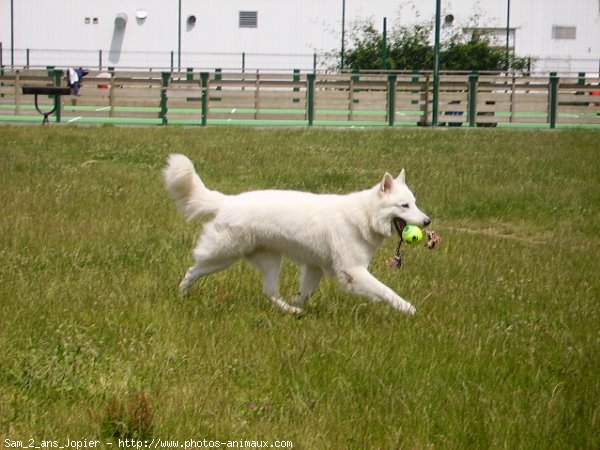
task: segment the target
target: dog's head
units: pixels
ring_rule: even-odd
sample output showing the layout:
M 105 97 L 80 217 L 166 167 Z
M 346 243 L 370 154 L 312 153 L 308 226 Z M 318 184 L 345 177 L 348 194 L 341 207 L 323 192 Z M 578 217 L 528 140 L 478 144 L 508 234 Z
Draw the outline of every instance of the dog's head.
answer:
M 416 206 L 416 200 L 414 195 L 405 183 L 405 172 L 403 168 L 398 177 L 394 179 L 390 174 L 386 172 L 381 181 L 378 187 L 379 213 L 378 224 L 373 227 L 382 234 L 388 236 L 392 235 L 392 224 L 400 234 L 403 228 L 408 224 L 414 225 L 422 227 L 429 225 L 431 221 L 427 215 Z

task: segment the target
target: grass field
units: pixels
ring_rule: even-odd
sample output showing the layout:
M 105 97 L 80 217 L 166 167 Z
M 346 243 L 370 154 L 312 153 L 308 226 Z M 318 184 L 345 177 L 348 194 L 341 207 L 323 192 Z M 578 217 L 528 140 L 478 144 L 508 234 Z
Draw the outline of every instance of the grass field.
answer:
M 291 441 L 296 449 L 600 449 L 600 133 L 596 131 L 442 130 L 290 130 L 153 128 L 1 126 L 0 131 L 0 447 L 48 441 L 99 440 L 106 449 L 119 439 L 154 440 L 246 440 Z M 185 300 L 178 297 L 177 284 L 191 261 L 190 253 L 201 223 L 185 223 L 164 191 L 160 172 L 168 152 L 188 153 L 208 186 L 227 193 L 270 187 L 341 193 L 368 187 L 379 181 L 384 171 L 407 170 L 407 179 L 444 242 L 437 250 L 404 247 L 405 265 L 398 273 L 386 267 L 386 258 L 393 254 L 397 241 L 389 240 L 373 258 L 372 273 L 418 307 L 414 318 L 342 292 L 332 281 L 324 282 L 300 319 L 282 314 L 262 297 L 258 274 L 242 262 L 201 282 Z M 295 266 L 286 265 L 281 290 L 289 295 L 297 290 Z

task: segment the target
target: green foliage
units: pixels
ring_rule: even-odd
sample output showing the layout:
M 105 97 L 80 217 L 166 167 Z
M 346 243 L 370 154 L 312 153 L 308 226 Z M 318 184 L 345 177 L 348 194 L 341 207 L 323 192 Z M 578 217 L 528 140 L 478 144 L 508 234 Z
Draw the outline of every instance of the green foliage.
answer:
M 354 130 L 297 129 L 76 127 L 1 126 L 0 153 L 0 349 L 0 447 L 8 440 L 77 439 L 178 439 L 242 439 L 291 440 L 295 449 L 476 449 L 519 448 L 600 449 L 599 405 L 600 267 L 600 169 L 597 131 L 433 130 L 416 129 Z M 418 312 L 413 318 L 342 291 L 334 282 L 325 279 L 301 318 L 284 315 L 262 296 L 259 275 L 243 262 L 198 283 L 187 298 L 180 298 L 176 287 L 192 260 L 190 252 L 202 224 L 183 220 L 162 187 L 161 170 L 170 151 L 189 154 L 207 186 L 229 194 L 262 187 L 342 193 L 375 185 L 386 170 L 396 173 L 406 166 L 408 181 L 444 242 L 432 252 L 419 245 L 404 248 L 405 264 L 399 272 L 388 268 L 385 260 L 394 253 L 398 238 L 388 239 L 374 257 L 370 269 L 381 280 L 416 305 Z M 283 267 L 282 294 L 289 296 L 297 291 L 297 269 L 288 263 Z
M 458 29 L 440 42 L 440 69 L 468 71 L 472 70 L 489 71 L 501 71 L 507 68 L 506 52 L 503 47 L 494 46 L 486 36 Z M 429 24 L 417 24 L 412 26 L 398 26 L 388 35 L 386 69 L 393 70 L 429 70 L 433 69 L 434 51 L 432 41 L 433 26 Z M 383 36 L 370 20 L 356 25 L 350 35 L 351 43 L 350 47 L 346 52 L 344 64 L 346 69 L 378 70 L 383 68 Z M 529 59 L 509 55 L 508 66 L 510 70 L 523 71 L 528 67 Z
M 347 52 L 345 56 L 345 63 L 347 68 L 377 68 L 381 67 L 381 55 L 383 39 L 372 23 L 364 23 L 354 30 L 352 35 L 354 40 L 352 49 Z
M 433 53 L 428 43 L 428 37 L 431 32 L 431 27 L 426 25 L 416 25 L 412 27 L 400 27 L 394 31 L 391 35 L 388 66 L 389 69 L 406 70 L 416 70 L 433 66 Z
M 465 43 L 454 43 L 446 45 L 440 56 L 441 61 L 440 66 L 442 70 L 501 70 L 505 64 L 505 54 L 502 50 L 492 47 L 484 40 L 475 40 Z

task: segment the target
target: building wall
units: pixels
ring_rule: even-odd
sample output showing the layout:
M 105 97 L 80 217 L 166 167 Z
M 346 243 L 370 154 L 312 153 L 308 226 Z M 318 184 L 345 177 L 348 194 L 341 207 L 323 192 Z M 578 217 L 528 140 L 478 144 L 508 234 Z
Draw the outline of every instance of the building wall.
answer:
M 555 70 L 596 72 L 600 71 L 599 63 L 600 57 L 600 1 L 596 0 L 538 0 L 518 1 L 512 0 L 515 5 L 515 15 L 518 19 L 517 53 L 525 55 L 533 55 L 540 58 L 539 69 Z M 576 27 L 576 39 L 552 39 L 552 29 L 554 25 Z
M 59 2 L 45 2 L 37 0 L 0 0 L 0 40 L 3 46 L 3 64 L 22 66 L 26 61 L 25 49 L 29 49 L 30 64 L 34 66 L 54 65 L 58 66 L 79 65 L 93 67 L 102 62 L 103 66 L 165 68 L 169 65 L 211 69 L 216 67 L 240 69 L 243 57 L 246 68 L 312 69 L 314 53 L 338 53 L 340 48 L 343 0 L 224 0 L 211 2 L 198 0 L 63 0 Z M 519 56 L 530 55 L 549 61 L 541 64 L 544 70 L 575 70 L 597 71 L 600 54 L 600 0 L 511 0 L 511 28 L 516 28 L 515 51 Z M 416 0 L 345 0 L 347 37 L 357 20 L 370 19 L 381 29 L 383 17 L 387 17 L 389 30 L 396 24 L 406 25 L 433 19 L 435 2 Z M 455 16 L 451 27 L 478 26 L 502 29 L 506 24 L 507 0 L 442 0 L 442 18 L 449 14 Z M 576 26 L 576 39 L 552 39 L 552 25 Z M 258 12 L 258 28 L 240 28 L 238 22 L 241 10 Z M 14 5 L 14 52 L 10 52 L 10 3 Z M 136 18 L 136 11 L 148 11 L 145 19 Z M 114 20 L 121 14 L 127 18 L 125 23 Z M 197 18 L 194 24 L 187 23 L 190 16 Z M 178 24 L 181 3 L 181 34 Z

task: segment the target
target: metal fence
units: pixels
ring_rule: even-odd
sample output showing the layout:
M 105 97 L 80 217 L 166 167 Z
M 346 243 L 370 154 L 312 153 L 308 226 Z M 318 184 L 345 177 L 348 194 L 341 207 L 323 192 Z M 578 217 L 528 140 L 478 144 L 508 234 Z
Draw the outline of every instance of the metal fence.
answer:
M 15 68 L 67 67 L 80 66 L 92 69 L 149 70 L 167 70 L 172 71 L 192 68 L 197 71 L 202 70 L 211 71 L 217 68 L 224 70 L 257 70 L 290 71 L 296 69 L 321 73 L 337 72 L 340 55 L 329 52 L 298 54 L 251 53 L 246 52 L 232 53 L 187 52 L 167 51 L 125 51 L 116 53 L 108 50 L 13 49 L 3 48 L 0 42 L 0 67 Z M 600 59 L 554 58 L 537 58 L 531 62 L 531 72 L 542 73 L 556 72 L 560 75 L 570 75 L 582 72 L 600 74 Z
M 238 52 L 240 53 L 192 52 L 179 53 L 175 51 L 135 51 L 113 52 L 109 50 L 69 50 L 35 49 L 3 49 L 0 43 L 0 66 L 11 68 L 82 67 L 101 70 L 105 69 L 136 70 L 184 70 L 189 67 L 199 70 L 213 70 L 217 68 L 224 70 L 272 70 L 281 71 L 297 69 L 308 71 L 322 72 L 333 70 L 337 63 L 337 56 L 329 53 L 285 54 Z

